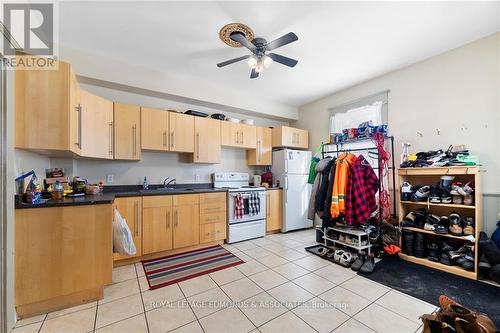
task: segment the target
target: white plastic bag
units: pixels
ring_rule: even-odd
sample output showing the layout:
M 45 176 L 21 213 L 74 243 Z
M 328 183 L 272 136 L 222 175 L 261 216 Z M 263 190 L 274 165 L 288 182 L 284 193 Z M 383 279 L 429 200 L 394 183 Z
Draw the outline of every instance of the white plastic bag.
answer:
M 136 255 L 136 248 L 132 236 L 131 232 L 125 220 L 121 215 L 115 207 L 113 225 L 113 242 L 114 252 L 117 252 L 122 255 Z

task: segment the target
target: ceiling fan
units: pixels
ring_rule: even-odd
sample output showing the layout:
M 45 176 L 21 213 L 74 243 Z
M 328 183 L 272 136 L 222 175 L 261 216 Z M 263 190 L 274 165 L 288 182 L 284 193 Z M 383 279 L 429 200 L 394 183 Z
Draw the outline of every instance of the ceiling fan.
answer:
M 220 68 L 246 59 L 251 70 L 250 79 L 257 78 L 262 71 L 270 66 L 274 61 L 289 67 L 294 67 L 299 61 L 274 53 L 268 53 L 268 52 L 298 40 L 297 34 L 290 32 L 270 42 L 263 38 L 254 38 L 253 33 L 249 27 L 239 23 L 233 23 L 223 27 L 220 32 L 220 37 L 227 45 L 234 47 L 239 47 L 244 46 L 252 53 L 216 64 Z

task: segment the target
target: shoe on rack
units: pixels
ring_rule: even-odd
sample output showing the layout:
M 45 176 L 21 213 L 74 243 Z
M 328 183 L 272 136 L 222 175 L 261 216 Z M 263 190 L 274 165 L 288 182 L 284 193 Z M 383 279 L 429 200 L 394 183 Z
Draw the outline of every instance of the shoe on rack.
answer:
M 412 232 L 407 231 L 403 231 L 403 253 L 407 255 L 413 256 L 414 254 L 413 250 L 414 244 L 414 233 Z
M 487 276 L 491 268 L 491 265 L 484 252 L 482 252 L 479 259 L 478 265 L 478 269 L 480 274 L 485 277 Z
M 480 245 L 482 253 L 484 253 L 486 257 L 491 265 L 492 266 L 500 265 L 500 250 L 492 240 L 489 239 L 487 240 L 480 241 Z
M 346 251 L 341 255 L 340 259 L 339 264 L 345 267 L 349 267 L 352 263 L 354 259 L 354 258 L 351 252 Z
M 457 236 L 462 236 L 463 234 L 462 220 L 460 215 L 454 212 L 449 215 L 449 218 L 450 224 L 449 229 L 451 234 Z
M 463 196 L 459 195 L 453 195 L 452 198 L 452 203 L 455 204 L 462 204 L 463 202 Z
M 437 184 L 433 185 L 430 186 L 430 190 L 429 201 L 431 203 L 440 203 L 441 201 L 441 194 L 439 184 L 438 182 Z
M 375 265 L 374 256 L 370 255 L 371 256 L 367 256 L 363 264 L 359 270 L 360 273 L 365 274 L 369 274 L 373 272 L 375 268 Z
M 473 271 L 474 269 L 474 260 L 471 260 L 471 259 L 468 255 L 457 260 L 457 264 L 467 271 Z
M 444 241 L 442 241 L 440 247 L 441 247 L 441 251 L 444 252 L 454 251 L 454 250 L 453 246 L 450 245 Z
M 435 229 L 437 225 L 438 224 L 433 224 L 426 222 L 424 226 L 424 230 L 433 231 L 435 231 Z
M 474 188 L 473 187 L 472 182 L 468 182 L 463 186 L 459 188 L 457 190 L 460 195 L 465 196 L 470 195 L 474 192 Z
M 401 186 L 401 200 L 404 201 L 410 201 L 413 193 L 413 189 L 412 191 L 413 186 L 408 182 L 403 182 L 403 184 Z
M 437 243 L 433 242 L 427 245 L 428 254 L 428 258 L 430 261 L 439 262 L 441 253 L 440 252 L 440 248 Z
M 454 264 L 452 260 L 450 258 L 447 253 L 443 252 L 441 254 L 440 263 L 445 264 L 443 265 L 453 266 Z
M 340 263 L 341 256 L 343 255 L 345 251 L 343 250 L 337 250 L 334 252 L 333 261 L 336 263 Z
M 472 194 L 470 195 L 463 196 L 463 204 L 465 205 L 472 206 L 474 203 L 474 197 Z
M 461 195 L 458 191 L 458 189 L 462 187 L 463 185 L 462 183 L 458 181 L 453 181 L 451 187 L 450 194 L 454 196 L 461 196 Z
M 426 185 L 419 188 L 412 194 L 412 201 L 417 202 L 427 201 L 428 198 L 430 194 L 430 187 Z
M 463 235 L 467 236 L 470 235 L 475 235 L 475 230 L 474 225 L 475 227 L 474 218 L 472 217 L 464 217 L 462 219 Z
M 451 193 L 452 182 L 455 177 L 453 176 L 441 176 L 441 179 L 439 183 L 439 187 L 441 195 L 441 202 L 445 204 L 451 203 L 452 201 Z
M 343 234 L 339 234 L 338 239 L 339 242 L 344 242 L 345 244 L 346 240 L 346 236 Z
M 450 224 L 448 217 L 444 216 L 441 216 L 441 217 L 438 224 L 435 226 L 434 231 L 438 234 L 448 234 L 449 226 L 449 222 Z
M 415 256 L 419 258 L 425 258 L 426 256 L 426 248 L 425 235 L 421 233 L 416 233 L 414 236 L 414 245 L 413 249 L 414 255 Z
M 351 268 L 354 271 L 359 271 L 361 267 L 364 263 L 366 258 L 366 255 L 364 254 L 360 254 L 356 260 L 352 263 Z

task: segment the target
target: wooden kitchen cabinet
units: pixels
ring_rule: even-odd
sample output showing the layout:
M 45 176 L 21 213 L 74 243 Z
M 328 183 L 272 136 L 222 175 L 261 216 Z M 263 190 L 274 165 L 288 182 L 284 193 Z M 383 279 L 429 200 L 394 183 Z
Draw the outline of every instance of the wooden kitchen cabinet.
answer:
M 151 196 L 149 197 L 144 197 L 143 199 L 142 222 L 142 233 L 143 237 L 142 241 L 143 247 L 143 254 L 147 254 L 169 250 L 173 248 L 172 221 L 173 217 L 172 196 Z
M 57 62 L 58 68 L 54 70 L 15 70 L 15 148 L 32 150 L 46 154 L 56 153 L 61 154 L 70 153 L 81 154 L 82 118 L 80 99 L 80 88 L 69 63 Z
M 141 127 L 141 115 L 139 106 L 114 102 L 114 158 L 121 160 L 140 160 L 141 156 L 141 133 L 140 135 Z
M 114 119 L 113 102 L 104 98 L 95 95 L 83 90 L 80 91 L 81 107 L 81 138 L 80 142 L 81 152 L 81 156 L 94 158 L 113 159 L 113 127 Z
M 141 107 L 141 146 L 142 150 L 169 151 L 169 112 L 157 109 L 147 108 Z
M 283 195 L 281 189 L 276 189 L 272 190 L 266 190 L 266 231 L 269 232 L 281 230 L 282 226 Z
M 188 194 L 186 195 L 177 195 L 173 196 L 173 247 L 178 248 L 190 246 L 199 244 L 199 194 Z
M 193 156 L 193 162 L 198 163 L 220 163 L 221 159 L 221 121 L 215 119 L 195 117 L 195 150 Z
M 15 246 L 14 255 L 15 277 L 15 301 L 17 316 L 22 317 L 48 312 L 96 300 L 102 298 L 104 285 L 111 283 L 113 262 L 112 251 L 112 226 L 113 212 L 111 204 L 21 209 L 15 209 Z
M 204 243 L 221 240 L 225 240 L 227 231 L 226 229 L 227 219 L 226 214 L 227 200 L 225 192 L 218 192 L 214 193 L 204 193 L 200 194 L 200 243 Z
M 222 122 L 221 129 L 221 144 L 225 146 L 243 148 L 247 148 L 249 149 L 256 148 L 256 126 L 236 123 L 228 122 Z
M 135 255 L 129 256 L 114 253 L 114 260 L 118 260 L 131 258 L 138 257 L 142 255 L 142 197 L 124 197 L 122 198 L 116 198 L 114 202 L 115 207 L 126 221 L 132 235 L 135 246 L 137 251 Z
M 170 151 L 181 152 L 186 152 L 190 153 L 194 152 L 195 141 L 194 134 L 195 121 L 195 117 L 175 112 L 169 112 L 169 137 Z
M 256 150 L 247 150 L 247 165 L 256 165 L 263 166 L 272 164 L 272 129 L 264 127 L 256 127 Z
M 309 144 L 308 141 L 308 131 L 291 127 L 285 126 L 277 127 L 272 129 L 272 147 L 287 147 L 303 149 L 307 149 Z

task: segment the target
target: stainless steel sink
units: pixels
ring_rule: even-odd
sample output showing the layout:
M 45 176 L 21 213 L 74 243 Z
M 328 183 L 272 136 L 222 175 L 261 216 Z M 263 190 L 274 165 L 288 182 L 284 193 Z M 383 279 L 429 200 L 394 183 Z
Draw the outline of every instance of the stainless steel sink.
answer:
M 182 191 L 194 191 L 194 189 L 188 188 L 182 188 L 164 187 L 166 188 L 162 187 L 161 188 L 142 190 L 139 191 L 142 193 L 158 193 L 165 192 Z

